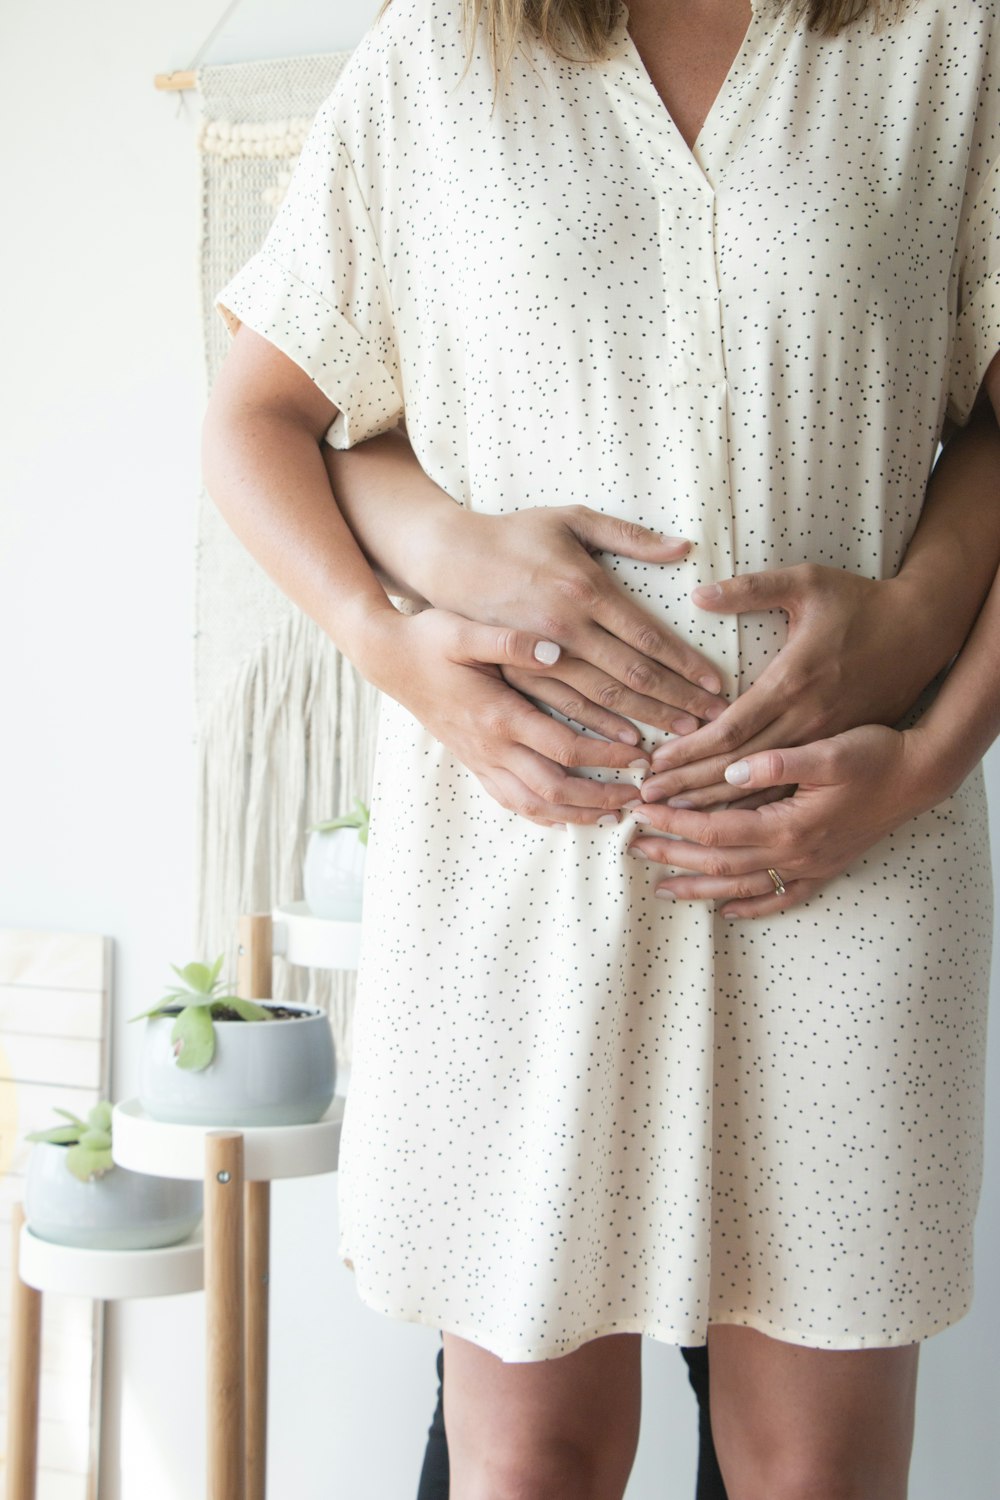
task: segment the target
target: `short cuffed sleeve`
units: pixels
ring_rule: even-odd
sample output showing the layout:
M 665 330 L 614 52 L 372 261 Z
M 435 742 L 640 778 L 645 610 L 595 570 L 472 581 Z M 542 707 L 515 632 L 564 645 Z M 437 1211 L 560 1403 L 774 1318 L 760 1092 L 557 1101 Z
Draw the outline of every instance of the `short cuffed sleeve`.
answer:
M 958 313 L 950 369 L 948 415 L 962 426 L 967 421 L 988 367 L 1000 349 L 1000 164 L 998 160 L 963 215 L 958 247 L 959 266 Z
M 376 237 L 350 159 L 326 105 L 316 117 L 276 219 L 262 247 L 215 297 L 215 304 L 233 334 L 242 322 L 265 338 L 299 365 L 339 410 L 325 437 L 334 448 L 345 448 L 395 426 L 403 413 L 401 374 L 392 310 Z

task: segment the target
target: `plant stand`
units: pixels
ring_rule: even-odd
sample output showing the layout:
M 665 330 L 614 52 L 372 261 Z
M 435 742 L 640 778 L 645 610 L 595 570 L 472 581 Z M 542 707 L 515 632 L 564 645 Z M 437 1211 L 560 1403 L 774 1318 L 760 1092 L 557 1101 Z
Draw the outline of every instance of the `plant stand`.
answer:
M 168 1177 L 205 1178 L 205 1276 L 207 1336 L 207 1500 L 266 1500 L 270 1181 L 336 1171 L 345 1100 L 340 1093 L 320 1122 L 308 1125 L 224 1129 L 159 1122 L 148 1117 L 134 1098 L 114 1107 L 114 1159 L 131 1169 Z M 327 921 L 313 917 L 301 902 L 267 915 L 241 918 L 237 992 L 244 998 L 270 998 L 273 953 L 297 965 L 349 970 L 356 968 L 361 923 Z
M 133 1251 L 110 1251 L 83 1249 L 56 1244 L 34 1236 L 25 1222 L 21 1204 L 14 1205 L 14 1245 L 12 1287 L 6 1500 L 35 1500 L 37 1480 L 38 1414 L 43 1292 L 82 1296 L 104 1300 L 171 1295 L 201 1290 L 203 1283 L 203 1245 L 200 1229 L 180 1244 L 157 1249 Z

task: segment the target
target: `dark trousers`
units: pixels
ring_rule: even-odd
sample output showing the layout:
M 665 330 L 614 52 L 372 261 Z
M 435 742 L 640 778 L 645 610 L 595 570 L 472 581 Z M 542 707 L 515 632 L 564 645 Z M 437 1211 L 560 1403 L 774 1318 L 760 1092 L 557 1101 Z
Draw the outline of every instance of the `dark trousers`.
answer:
M 712 1440 L 709 1406 L 707 1347 L 681 1349 L 688 1367 L 689 1380 L 697 1398 L 699 1421 L 699 1458 L 695 1500 L 728 1500 Z M 449 1500 L 449 1461 L 443 1411 L 443 1347 L 437 1354 L 438 1393 L 436 1409 L 430 1426 L 418 1491 L 417 1500 Z

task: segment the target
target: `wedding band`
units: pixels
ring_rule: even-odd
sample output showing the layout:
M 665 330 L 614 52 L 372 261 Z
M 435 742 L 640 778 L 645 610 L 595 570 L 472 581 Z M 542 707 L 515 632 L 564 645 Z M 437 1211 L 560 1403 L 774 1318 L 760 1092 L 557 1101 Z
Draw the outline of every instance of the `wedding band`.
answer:
M 781 896 L 786 893 L 786 887 L 779 873 L 774 868 L 768 868 L 766 872 L 772 880 L 774 886 L 775 894 Z

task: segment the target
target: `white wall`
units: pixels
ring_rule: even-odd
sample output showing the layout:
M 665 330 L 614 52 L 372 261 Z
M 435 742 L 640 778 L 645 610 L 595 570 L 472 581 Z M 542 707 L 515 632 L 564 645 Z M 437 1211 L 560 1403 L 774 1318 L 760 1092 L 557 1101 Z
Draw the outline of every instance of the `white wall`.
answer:
M 0 741 L 0 923 L 110 932 L 118 943 L 115 1096 L 135 1090 L 137 1033 L 125 1019 L 158 995 L 168 961 L 188 956 L 192 919 L 192 555 L 200 415 L 204 403 L 196 271 L 199 212 L 194 103 L 153 92 L 152 73 L 186 65 L 221 9 L 221 0 L 104 0 L 98 10 L 74 0 L 10 0 L 0 8 L 0 55 L 6 60 L 0 111 L 5 207 L 0 290 L 4 361 L 0 454 L 0 630 L 4 713 Z M 335 1178 L 275 1188 L 271 1456 L 272 1494 L 307 1500 L 405 1500 L 413 1494 L 434 1388 L 434 1332 L 389 1322 L 361 1307 L 335 1254 Z M 200 1297 L 118 1306 L 109 1315 L 103 1500 L 191 1500 L 202 1493 L 202 1311 Z M 1000 1195 L 996 1183 L 1000 1110 L 995 1107 L 979 1246 L 980 1294 L 974 1317 L 926 1346 L 913 1500 L 993 1500 L 1000 1493 L 995 1428 L 1000 1402 L 1000 1364 L 993 1356 L 1000 1306 Z M 282 5 L 246 0 L 207 60 L 222 61 L 350 48 L 377 8 L 376 0 L 288 0 Z M 628 1500 L 671 1500 L 693 1492 L 693 1427 L 678 1356 L 664 1346 L 646 1345 L 645 1426 Z

